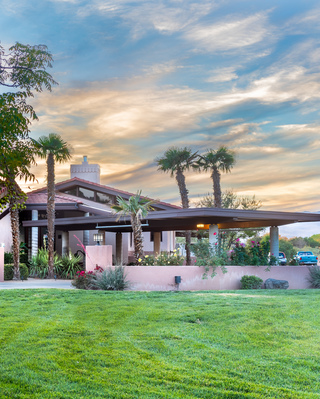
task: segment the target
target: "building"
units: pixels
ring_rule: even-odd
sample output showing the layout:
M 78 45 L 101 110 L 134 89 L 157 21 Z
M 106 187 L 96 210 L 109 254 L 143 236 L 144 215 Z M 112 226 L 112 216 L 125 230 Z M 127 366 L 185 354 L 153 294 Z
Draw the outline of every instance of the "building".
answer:
M 133 253 L 134 249 L 130 222 L 123 222 L 127 227 L 126 231 L 120 232 L 107 227 L 103 229 L 96 228 L 98 223 L 94 223 L 89 226 L 85 225 L 94 218 L 113 217 L 111 205 L 116 203 L 117 196 L 128 199 L 135 194 L 100 184 L 100 166 L 96 164 L 89 164 L 85 155 L 82 164 L 70 166 L 71 179 L 56 184 L 55 206 L 56 210 L 55 249 L 58 254 L 68 253 L 69 249 L 74 253 L 83 251 L 82 244 L 85 246 L 98 244 L 95 240 L 97 233 L 101 235 L 99 244 L 112 245 L 113 263 L 128 263 L 133 260 Z M 29 258 L 37 253 L 38 248 L 42 247 L 46 239 L 47 228 L 46 223 L 47 186 L 28 193 L 28 198 L 26 202 L 26 209 L 20 212 L 21 230 L 21 241 L 25 242 L 29 250 Z M 143 232 L 145 253 L 151 253 L 163 251 L 172 251 L 175 247 L 175 233 L 172 231 L 160 232 Z M 0 215 L 2 229 L 0 229 L 0 243 L 4 243 L 6 251 L 10 251 L 12 243 L 11 235 L 10 216 L 7 210 Z M 179 209 L 178 206 L 155 200 L 154 209 L 160 211 Z M 81 223 L 75 225 L 79 218 L 87 218 Z M 118 259 L 114 258 L 117 254 Z

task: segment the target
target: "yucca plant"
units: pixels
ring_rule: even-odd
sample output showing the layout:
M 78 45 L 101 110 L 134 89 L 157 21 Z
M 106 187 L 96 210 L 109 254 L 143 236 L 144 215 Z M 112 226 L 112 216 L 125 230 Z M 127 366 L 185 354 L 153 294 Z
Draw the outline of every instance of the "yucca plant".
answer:
M 55 265 L 57 274 L 62 278 L 64 278 L 69 279 L 67 278 L 73 279 L 76 274 L 77 271 L 81 271 L 83 267 L 82 262 L 82 256 L 78 255 L 73 255 L 71 251 L 69 251 L 69 254 L 66 254 L 62 256 L 59 264 L 57 268 Z
M 49 268 L 48 263 L 49 257 L 48 250 L 45 248 L 40 248 L 38 251 L 37 255 L 32 257 L 32 259 L 30 263 L 30 277 L 33 277 L 46 278 L 48 275 Z M 56 254 L 54 254 L 54 267 L 56 271 L 58 270 L 61 264 L 61 260 L 59 256 Z

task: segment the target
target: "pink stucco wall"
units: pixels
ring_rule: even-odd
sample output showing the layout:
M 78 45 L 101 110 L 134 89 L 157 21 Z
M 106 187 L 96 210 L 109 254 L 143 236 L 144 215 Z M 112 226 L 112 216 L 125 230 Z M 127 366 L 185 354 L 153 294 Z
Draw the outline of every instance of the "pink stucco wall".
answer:
M 289 289 L 302 289 L 311 287 L 305 278 L 309 275 L 307 266 L 272 266 L 270 271 L 265 271 L 266 267 L 262 266 L 227 266 L 227 274 L 223 274 L 219 268 L 216 270 L 217 274 L 214 278 L 208 277 L 207 279 L 203 279 L 204 268 L 196 266 L 126 266 L 127 277 L 130 282 L 130 290 L 140 290 L 161 291 L 174 290 L 178 288 L 175 284 L 175 276 L 181 276 L 182 280 L 178 290 L 232 290 L 241 289 L 240 280 L 243 275 L 254 275 L 260 277 L 264 281 L 269 278 L 273 278 L 283 280 L 289 281 Z
M 97 265 L 102 267 L 104 268 L 108 267 L 112 265 L 112 246 L 110 245 L 102 245 L 100 246 L 96 245 L 94 246 L 86 246 L 86 271 L 93 271 Z
M 2 247 L 0 247 L 0 282 L 4 282 L 4 248 Z

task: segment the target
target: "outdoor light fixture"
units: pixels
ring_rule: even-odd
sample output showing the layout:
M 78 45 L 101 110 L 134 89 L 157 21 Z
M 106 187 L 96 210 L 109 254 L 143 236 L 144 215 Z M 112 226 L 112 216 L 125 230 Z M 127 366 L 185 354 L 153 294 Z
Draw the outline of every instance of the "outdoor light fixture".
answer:
M 104 235 L 102 234 L 104 233 L 96 233 L 98 234 L 94 234 L 93 237 L 93 238 L 96 243 L 96 245 L 100 245 L 100 244 L 103 240 Z
M 204 228 L 204 224 L 197 224 L 197 228 Z

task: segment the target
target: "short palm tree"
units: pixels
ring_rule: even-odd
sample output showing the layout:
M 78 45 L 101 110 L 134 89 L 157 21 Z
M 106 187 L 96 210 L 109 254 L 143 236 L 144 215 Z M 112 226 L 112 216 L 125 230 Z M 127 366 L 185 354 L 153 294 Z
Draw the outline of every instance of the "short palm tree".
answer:
M 38 153 L 39 156 L 46 159 L 47 167 L 47 212 L 48 234 L 48 278 L 54 278 L 54 242 L 55 220 L 55 162 L 62 163 L 71 159 L 71 147 L 62 139 L 60 135 L 54 133 L 50 133 L 49 136 L 44 136 L 40 137 L 37 143 Z
M 155 158 L 158 166 L 158 170 L 170 173 L 171 177 L 175 176 L 178 186 L 181 198 L 182 208 L 189 208 L 189 202 L 188 191 L 186 185 L 184 172 L 188 170 L 193 166 L 196 161 L 198 157 L 197 152 L 193 152 L 190 148 L 185 147 L 183 148 L 171 147 L 166 151 L 162 157 Z M 185 232 L 186 242 L 186 263 L 189 264 L 191 263 L 190 249 L 191 239 L 191 234 L 190 230 Z
M 141 219 L 146 217 L 149 211 L 153 211 L 152 203 L 154 202 L 145 198 L 141 197 L 141 191 L 138 191 L 136 195 L 130 197 L 129 200 L 126 200 L 121 197 L 117 197 L 117 205 L 113 205 L 112 208 L 113 212 L 119 215 L 118 219 L 122 216 L 129 215 L 131 219 L 132 231 L 133 229 L 134 249 L 135 263 L 139 265 L 143 256 L 143 239 L 141 223 Z
M 211 172 L 211 177 L 213 181 L 214 207 L 221 208 L 222 206 L 222 198 L 220 181 L 221 179 L 221 172 L 230 172 L 236 161 L 235 158 L 235 153 L 231 150 L 224 146 L 220 146 L 218 150 L 211 149 L 206 153 L 200 157 L 195 165 L 195 169 L 207 171 L 210 170 Z

